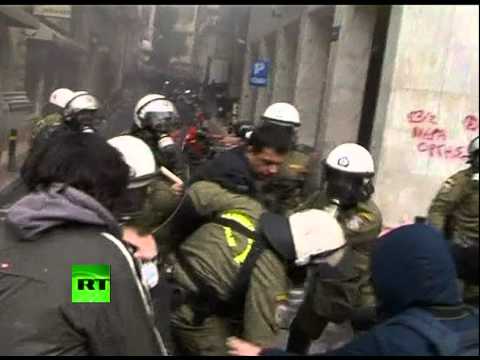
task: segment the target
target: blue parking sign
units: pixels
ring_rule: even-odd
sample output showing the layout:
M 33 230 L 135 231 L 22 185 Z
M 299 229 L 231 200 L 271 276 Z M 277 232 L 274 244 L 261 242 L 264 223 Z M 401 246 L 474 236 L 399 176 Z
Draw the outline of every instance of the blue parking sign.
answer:
M 257 60 L 254 64 L 253 62 L 252 69 L 250 79 L 250 84 L 256 86 L 267 86 L 268 78 L 269 61 L 259 60 Z

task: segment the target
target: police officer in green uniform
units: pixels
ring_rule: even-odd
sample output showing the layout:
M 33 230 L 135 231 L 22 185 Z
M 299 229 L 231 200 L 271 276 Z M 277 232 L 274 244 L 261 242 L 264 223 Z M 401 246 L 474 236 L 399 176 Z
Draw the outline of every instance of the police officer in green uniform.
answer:
M 32 129 L 30 145 L 32 145 L 36 136 L 41 132 L 43 128 L 47 127 L 52 128 L 57 126 L 62 123 L 62 117 L 63 109 L 66 104 L 66 95 L 74 94 L 71 90 L 64 88 L 60 88 L 53 91 L 49 98 L 49 102 L 43 107 L 41 116 L 36 117 L 32 119 Z
M 129 133 L 145 142 L 150 148 L 154 154 L 158 169 L 165 167 L 180 178 L 185 176 L 185 165 L 180 148 L 170 137 L 170 133 L 179 126 L 178 114 L 174 104 L 163 96 L 158 94 L 148 94 L 140 99 L 135 106 L 134 115 L 134 123 Z M 128 222 L 128 226 L 135 229 L 141 237 L 154 232 L 166 236 L 167 228 L 161 226 L 172 214 L 180 199 L 174 188 L 174 183 L 163 177 L 155 180 L 148 188 L 148 200 L 145 204 L 143 215 L 135 218 Z
M 470 167 L 462 170 L 453 175 L 446 180 L 432 202 L 428 212 L 428 219 L 429 223 L 444 233 L 446 237 L 452 241 L 454 246 L 458 246 L 476 252 L 478 258 L 479 219 L 479 137 L 477 136 L 469 145 L 468 150 Z M 464 301 L 478 305 L 478 284 L 473 284 L 465 281 L 464 288 Z
M 375 299 L 370 279 L 370 253 L 375 240 L 381 231 L 382 223 L 381 213 L 371 198 L 374 191 L 372 180 L 374 173 L 373 159 L 367 150 L 359 145 L 351 143 L 346 143 L 336 147 L 330 152 L 325 162 L 323 189 L 313 194 L 299 209 L 312 208 L 324 209 L 334 215 L 344 231 L 348 245 L 346 254 L 336 273 L 320 278 L 314 278 L 307 281 L 305 301 L 301 306 L 290 328 L 288 351 L 299 353 L 307 353 L 311 341 L 319 337 L 329 322 L 340 323 L 350 319 L 354 328 L 361 329 L 371 324 L 375 317 Z
M 38 146 L 48 140 L 53 133 L 70 132 L 95 132 L 102 120 L 98 113 L 100 105 L 97 99 L 86 91 L 80 91 L 74 92 L 69 89 L 63 88 L 53 91 L 49 100 L 49 104 L 52 108 L 53 112 L 41 118 L 33 119 L 33 123 L 31 143 L 31 147 Z
M 174 257 L 174 281 L 182 298 L 172 317 L 172 331 L 180 353 L 188 355 L 227 355 L 226 340 L 233 335 L 244 337 L 259 344 L 272 344 L 279 332 L 283 306 L 286 300 L 289 287 L 289 272 L 294 265 L 306 265 L 314 255 L 330 254 L 321 259 L 332 267 L 336 265 L 337 257 L 341 258 L 345 241 L 341 228 L 330 214 L 316 209 L 294 214 L 288 219 L 272 213 L 265 213 L 260 203 L 248 196 L 238 194 L 230 204 L 230 209 L 222 212 L 215 218 L 199 228 L 183 242 Z M 229 191 L 216 184 L 202 181 L 194 184 L 191 189 L 195 191 L 195 187 L 209 188 L 220 197 Z M 325 241 L 317 242 L 319 233 L 325 234 Z

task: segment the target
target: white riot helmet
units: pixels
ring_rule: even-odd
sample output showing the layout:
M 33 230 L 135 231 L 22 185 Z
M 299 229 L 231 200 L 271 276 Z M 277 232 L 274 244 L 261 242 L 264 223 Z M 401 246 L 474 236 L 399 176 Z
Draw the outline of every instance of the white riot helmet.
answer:
M 288 219 L 280 215 L 268 212 L 263 214 L 260 220 L 260 226 L 268 241 L 277 253 L 278 253 L 288 261 L 292 261 L 298 266 L 308 265 L 314 258 L 323 258 L 329 265 L 334 266 L 340 261 L 343 255 L 343 251 L 336 251 L 344 248 L 346 244 L 345 236 L 341 227 L 335 218 L 325 211 L 316 209 L 312 209 L 292 214 Z
M 67 122 L 73 119 L 75 115 L 83 111 L 96 112 L 100 107 L 99 101 L 93 96 L 86 91 L 78 91 L 72 93 L 72 94 L 66 103 L 64 107 L 64 118 Z
M 333 169 L 344 172 L 365 175 L 373 175 L 375 171 L 373 159 L 369 152 L 363 147 L 354 143 L 345 143 L 334 148 L 327 157 L 326 164 Z
M 263 114 L 262 118 L 266 121 L 268 121 L 279 125 L 295 127 L 300 127 L 301 124 L 298 110 L 292 105 L 288 103 L 283 102 L 279 102 L 273 104 L 268 107 Z
M 109 144 L 117 149 L 122 155 L 124 160 L 130 168 L 130 177 L 128 187 L 128 191 L 117 201 L 116 208 L 116 212 L 119 217 L 119 221 L 124 222 L 136 217 L 141 214 L 148 195 L 148 186 L 153 180 L 156 174 L 156 169 L 154 156 L 151 150 L 147 144 L 138 138 L 128 135 L 123 135 L 112 138 L 108 140 Z
M 130 167 L 130 180 L 128 188 L 131 189 L 143 187 L 151 183 L 156 171 L 156 165 L 154 156 L 149 146 L 145 142 L 138 138 L 130 135 L 122 135 L 109 139 L 108 143 L 117 149 L 122 154 L 125 161 Z
M 343 205 L 352 205 L 360 201 L 366 201 L 374 191 L 372 180 L 375 170 L 373 159 L 369 152 L 363 147 L 354 143 L 346 143 L 336 147 L 330 152 L 325 161 L 326 169 L 324 179 L 326 183 L 326 190 L 329 198 L 336 199 Z
M 150 94 L 141 98 L 136 104 L 134 112 L 134 123 L 140 128 L 149 128 L 158 132 L 167 132 L 171 131 L 173 126 L 177 124 L 178 120 L 178 113 L 173 103 L 165 98 L 165 96 L 158 94 Z
M 71 90 L 67 88 L 61 88 L 54 90 L 51 94 L 49 100 L 50 103 L 55 105 L 63 109 L 68 102 L 73 96 L 74 92 Z

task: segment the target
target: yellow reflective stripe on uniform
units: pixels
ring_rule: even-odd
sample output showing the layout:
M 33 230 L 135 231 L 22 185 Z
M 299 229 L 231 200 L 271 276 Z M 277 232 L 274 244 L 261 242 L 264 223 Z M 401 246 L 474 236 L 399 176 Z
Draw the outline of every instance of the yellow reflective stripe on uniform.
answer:
M 256 230 L 255 229 L 255 226 L 248 216 L 240 212 L 234 211 L 230 211 L 221 215 L 221 217 L 227 219 L 235 221 L 239 223 L 243 226 L 252 231 Z
M 225 234 L 226 240 L 227 238 L 227 243 L 229 247 L 234 247 L 237 245 L 236 242 L 235 238 L 234 238 L 232 229 L 227 227 L 224 227 Z
M 245 260 L 251 250 L 254 240 L 249 238 L 248 241 L 248 243 L 245 249 L 238 255 L 234 258 L 234 262 L 238 264 L 242 264 Z
M 250 217 L 238 211 L 230 211 L 222 214 L 221 217 L 230 220 L 234 221 L 240 224 L 251 231 L 255 231 L 255 224 L 252 222 Z M 238 264 L 242 264 L 245 260 L 250 252 L 254 242 L 254 240 L 248 237 L 248 242 L 246 247 L 241 253 L 234 257 L 234 262 Z M 229 247 L 236 247 L 237 245 L 232 229 L 224 226 L 224 230 L 227 243 Z

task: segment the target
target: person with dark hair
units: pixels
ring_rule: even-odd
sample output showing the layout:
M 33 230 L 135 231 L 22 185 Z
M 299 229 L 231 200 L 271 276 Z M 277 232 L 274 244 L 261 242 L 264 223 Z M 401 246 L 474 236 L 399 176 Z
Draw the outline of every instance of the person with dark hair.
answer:
M 314 355 L 335 356 L 479 356 L 479 318 L 478 309 L 463 303 L 458 283 L 454 261 L 450 253 L 447 240 L 439 231 L 426 224 L 413 224 L 400 227 L 379 238 L 372 255 L 372 276 L 375 292 L 379 300 L 378 313 L 382 321 L 366 333 L 354 338 L 351 342 L 336 350 Z M 263 355 L 261 356 L 293 355 L 278 349 L 263 349 L 259 346 L 237 339 L 229 339 L 230 354 L 245 356 Z
M 132 255 L 133 251 L 122 240 L 122 231 L 114 214 L 126 191 L 130 170 L 121 153 L 96 134 L 61 134 L 51 138 L 46 144 L 31 151 L 20 173 L 29 193 L 9 208 L 6 221 L 0 229 L 0 332 L 0 348 L 3 355 L 162 355 L 162 340 L 153 324 L 152 309 L 147 290 L 142 283 L 138 264 Z M 104 265 L 109 268 L 111 296 L 105 302 L 73 301 L 73 265 Z
M 239 194 L 254 198 L 258 196 L 257 181 L 273 176 L 277 173 L 288 151 L 291 139 L 289 131 L 271 124 L 265 124 L 257 129 L 250 139 L 248 145 L 223 152 L 217 157 L 204 164 L 190 179 L 183 198 L 168 223 L 161 227 L 155 227 L 158 222 L 154 213 L 147 212 L 136 220 L 136 226 L 140 234 L 154 232 L 161 247 L 165 246 L 168 248 L 185 238 L 212 215 L 229 209 L 232 199 L 236 198 Z M 162 213 L 158 208 L 155 213 Z

